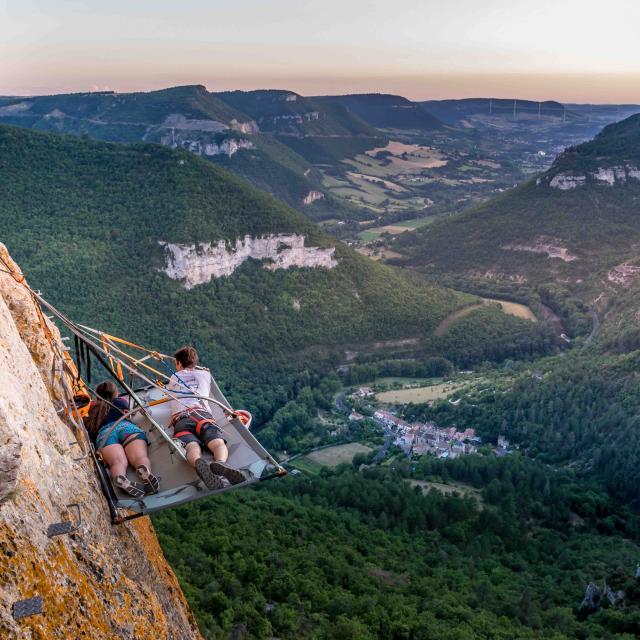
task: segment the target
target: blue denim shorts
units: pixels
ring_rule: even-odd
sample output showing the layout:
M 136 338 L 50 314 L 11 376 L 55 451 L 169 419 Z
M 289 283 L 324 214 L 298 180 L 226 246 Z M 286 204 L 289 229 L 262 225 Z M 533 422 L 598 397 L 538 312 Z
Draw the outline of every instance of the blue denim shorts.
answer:
M 97 449 L 100 449 L 110 445 L 117 444 L 125 445 L 136 440 L 141 439 L 148 443 L 147 437 L 144 431 L 139 427 L 133 423 L 127 420 L 123 420 L 114 428 L 105 441 L 105 437 L 115 423 L 111 422 L 103 426 L 99 431 L 96 440 Z

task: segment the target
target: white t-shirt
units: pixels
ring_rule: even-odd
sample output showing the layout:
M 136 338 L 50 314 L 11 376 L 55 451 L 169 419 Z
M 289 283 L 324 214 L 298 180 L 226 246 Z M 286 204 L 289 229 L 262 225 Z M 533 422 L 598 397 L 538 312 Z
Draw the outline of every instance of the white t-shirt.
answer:
M 167 386 L 167 390 L 180 399 L 170 401 L 171 416 L 192 407 L 201 408 L 209 411 L 206 401 L 202 401 L 192 397 L 192 395 L 210 397 L 211 393 L 211 376 L 209 371 L 196 369 L 185 369 L 175 372 L 171 377 Z

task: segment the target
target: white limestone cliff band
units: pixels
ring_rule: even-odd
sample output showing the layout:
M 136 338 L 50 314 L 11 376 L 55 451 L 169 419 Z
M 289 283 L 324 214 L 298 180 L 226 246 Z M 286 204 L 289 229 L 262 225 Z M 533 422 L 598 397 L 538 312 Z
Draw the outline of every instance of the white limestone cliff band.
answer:
M 597 183 L 612 187 L 616 184 L 624 184 L 631 179 L 640 181 L 640 170 L 636 165 L 630 164 L 608 167 L 599 167 L 594 171 L 583 174 L 576 175 L 564 172 L 554 175 L 551 179 L 542 177 L 536 180 L 537 187 L 548 182 L 549 186 L 563 191 L 573 189 L 584 186 L 589 178 Z
M 189 244 L 180 244 L 158 241 L 165 249 L 165 266 L 161 270 L 170 278 L 181 281 L 186 289 L 191 289 L 197 285 L 209 282 L 214 278 L 229 276 L 248 259 L 264 261 L 263 268 L 270 270 L 297 268 L 320 268 L 331 269 L 336 267 L 338 263 L 334 256 L 336 247 L 305 247 L 305 236 L 297 234 L 273 234 L 262 237 L 254 237 L 247 235 L 230 243 L 224 240 Z
M 549 186 L 561 190 L 568 190 L 573 189 L 579 186 L 583 186 L 586 182 L 586 176 L 574 175 L 559 173 L 551 179 Z

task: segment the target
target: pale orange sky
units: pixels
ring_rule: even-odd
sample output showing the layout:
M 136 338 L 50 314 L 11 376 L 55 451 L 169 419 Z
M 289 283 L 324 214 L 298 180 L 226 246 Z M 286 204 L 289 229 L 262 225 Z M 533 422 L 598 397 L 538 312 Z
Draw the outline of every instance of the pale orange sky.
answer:
M 179 3 L 162 0 L 0 0 L 0 94 L 34 94 L 109 89 L 121 91 L 146 90 L 181 84 L 205 84 L 210 90 L 264 88 L 285 88 L 306 94 L 388 91 L 416 99 L 492 96 L 586 102 L 640 102 L 640 40 L 636 34 L 640 18 L 639 0 L 553 0 L 394 0 L 322 0 L 183 0 Z

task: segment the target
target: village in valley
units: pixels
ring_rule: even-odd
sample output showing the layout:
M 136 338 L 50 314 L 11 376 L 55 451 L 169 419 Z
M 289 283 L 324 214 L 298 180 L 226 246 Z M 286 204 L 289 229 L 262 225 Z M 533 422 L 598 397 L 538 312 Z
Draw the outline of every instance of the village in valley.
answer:
M 409 456 L 421 456 L 429 453 L 441 458 L 454 458 L 462 455 L 476 453 L 480 439 L 476 436 L 475 429 L 467 429 L 463 432 L 457 431 L 455 427 L 441 429 L 433 422 L 417 423 L 411 424 L 388 411 L 380 409 L 373 416 L 374 421 L 395 437 L 392 443 Z
M 453 459 L 462 456 L 476 453 L 482 441 L 473 428 L 467 428 L 461 432 L 455 427 L 442 428 L 432 421 L 410 423 L 393 411 L 377 407 L 372 417 L 374 423 L 383 429 L 388 440 L 408 457 L 417 457 L 428 454 L 441 458 Z M 359 387 L 353 393 L 351 397 L 358 402 L 366 401 L 371 406 L 377 404 L 378 400 L 372 387 Z M 496 455 L 503 456 L 510 453 L 509 443 L 504 436 L 499 436 L 497 445 L 494 449 Z M 353 408 L 349 416 L 350 421 L 361 421 L 366 417 Z M 457 404 L 460 400 L 449 400 L 453 404 Z
M 470 372 L 460 372 L 455 380 L 439 379 L 382 378 L 361 386 L 346 386 L 335 396 L 333 410 L 318 417 L 326 429 L 326 438 L 313 448 L 304 450 L 287 457 L 293 473 L 318 473 L 323 466 L 333 467 L 358 460 L 371 464 L 387 465 L 400 460 L 416 460 L 423 456 L 432 456 L 441 459 L 455 459 L 466 455 L 491 453 L 499 458 L 509 455 L 514 451 L 505 436 L 500 435 L 495 442 L 484 442 L 472 426 L 442 425 L 410 409 L 416 405 L 444 401 L 456 407 L 461 401 L 461 394 L 482 393 L 487 381 L 483 376 L 475 376 Z

